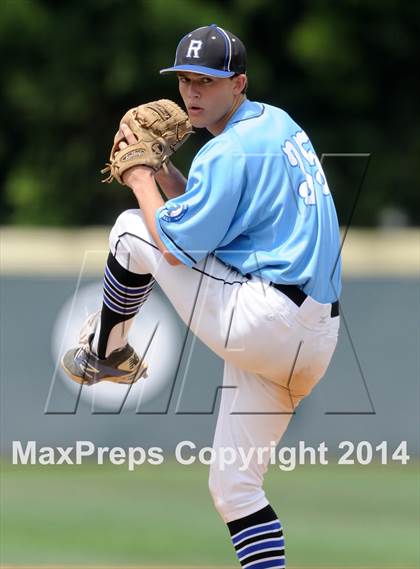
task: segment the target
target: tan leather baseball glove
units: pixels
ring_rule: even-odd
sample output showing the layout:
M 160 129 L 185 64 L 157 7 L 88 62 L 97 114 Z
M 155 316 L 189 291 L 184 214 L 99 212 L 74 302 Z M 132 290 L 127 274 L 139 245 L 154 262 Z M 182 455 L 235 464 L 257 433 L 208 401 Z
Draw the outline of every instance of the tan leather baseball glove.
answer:
M 136 165 L 148 166 L 157 172 L 173 153 L 186 141 L 193 131 L 187 114 L 174 102 L 166 99 L 157 100 L 131 109 L 125 113 L 120 122 L 127 124 L 134 134 L 138 142 L 120 150 L 118 145 L 124 138 L 119 130 L 114 138 L 114 142 L 110 154 L 110 161 L 100 172 L 104 174 L 109 173 L 108 177 L 102 181 L 110 184 L 114 178 L 121 184 L 125 185 L 122 179 L 123 172 Z

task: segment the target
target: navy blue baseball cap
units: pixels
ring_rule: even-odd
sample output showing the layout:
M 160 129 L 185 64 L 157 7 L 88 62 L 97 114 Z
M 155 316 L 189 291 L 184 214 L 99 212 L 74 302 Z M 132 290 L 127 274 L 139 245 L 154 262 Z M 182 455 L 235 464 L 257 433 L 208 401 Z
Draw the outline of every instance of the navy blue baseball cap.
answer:
M 174 66 L 160 70 L 160 74 L 171 72 L 183 71 L 219 77 L 231 77 L 236 74 L 246 73 L 246 51 L 243 42 L 230 32 L 221 28 L 215 24 L 198 28 L 189 33 L 182 38 L 177 47 Z

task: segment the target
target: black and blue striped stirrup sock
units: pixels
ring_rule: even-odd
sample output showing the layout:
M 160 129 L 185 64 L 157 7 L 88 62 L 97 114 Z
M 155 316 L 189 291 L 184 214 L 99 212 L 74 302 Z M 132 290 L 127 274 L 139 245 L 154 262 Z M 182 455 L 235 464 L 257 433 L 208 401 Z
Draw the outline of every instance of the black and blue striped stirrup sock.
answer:
M 267 505 L 266 507 L 251 515 L 228 523 L 228 527 L 237 556 L 242 567 L 248 569 L 263 569 L 286 568 L 284 538 L 281 524 L 271 506 Z
M 155 281 L 151 274 L 140 274 L 131 272 L 119 264 L 115 257 L 110 253 L 108 257 L 104 278 L 103 289 L 103 303 L 101 315 L 100 333 L 98 343 L 98 357 L 105 358 L 106 354 L 107 344 L 110 333 L 114 326 L 122 322 L 132 319 L 138 312 L 140 308 L 147 299 L 153 287 Z

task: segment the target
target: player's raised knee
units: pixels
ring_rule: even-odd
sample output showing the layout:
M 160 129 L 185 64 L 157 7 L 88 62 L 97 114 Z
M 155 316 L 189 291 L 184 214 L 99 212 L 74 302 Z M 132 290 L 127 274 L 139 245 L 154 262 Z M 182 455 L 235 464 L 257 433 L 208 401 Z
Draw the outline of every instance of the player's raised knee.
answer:
M 109 238 L 109 244 L 111 251 L 113 251 L 118 241 L 123 235 L 132 234 L 136 235 L 141 233 L 145 225 L 143 215 L 139 209 L 129 209 L 121 213 L 117 218 L 111 230 Z
M 133 225 L 138 225 L 139 223 L 144 224 L 142 212 L 138 209 L 129 209 L 122 212 L 117 218 L 113 226 L 119 229 L 117 230 L 123 231 L 127 231 L 133 229 Z

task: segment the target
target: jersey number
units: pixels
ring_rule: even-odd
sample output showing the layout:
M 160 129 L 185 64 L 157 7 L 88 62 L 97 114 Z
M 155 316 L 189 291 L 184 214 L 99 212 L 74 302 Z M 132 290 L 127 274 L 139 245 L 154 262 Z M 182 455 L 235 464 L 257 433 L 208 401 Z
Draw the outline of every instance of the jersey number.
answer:
M 287 157 L 289 162 L 292 167 L 299 167 L 305 177 L 305 181 L 299 185 L 298 193 L 306 205 L 313 205 L 316 203 L 315 182 L 317 182 L 321 187 L 324 195 L 329 195 L 330 191 L 320 163 L 318 158 L 311 148 L 306 149 L 305 145 L 310 143 L 309 139 L 304 131 L 298 131 L 292 138 L 292 140 L 287 140 L 282 148 Z M 306 172 L 305 164 L 310 165 L 312 172 L 310 173 Z

